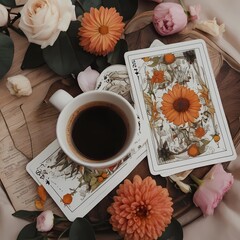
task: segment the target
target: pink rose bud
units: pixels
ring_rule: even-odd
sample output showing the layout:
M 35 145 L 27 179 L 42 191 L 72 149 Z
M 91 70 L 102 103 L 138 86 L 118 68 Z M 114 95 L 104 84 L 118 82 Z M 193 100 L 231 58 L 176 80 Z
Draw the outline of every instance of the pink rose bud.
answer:
M 37 221 L 36 226 L 37 230 L 41 232 L 45 232 L 49 231 L 53 228 L 54 220 L 54 216 L 52 211 L 51 210 L 47 210 L 43 212 L 37 217 Z
M 156 30 L 160 35 L 164 36 L 173 34 L 178 32 L 185 28 L 185 25 L 186 27 L 188 21 L 187 16 L 184 11 L 181 5 L 177 3 L 167 2 L 163 2 L 165 3 L 158 4 L 155 8 L 153 12 L 153 23 Z
M 232 174 L 230 173 L 225 172 L 222 166 L 222 164 L 218 164 L 213 166 L 209 172 L 205 175 L 202 181 L 202 182 L 195 193 L 193 197 L 193 201 L 196 206 L 200 207 L 202 211 L 204 216 L 211 215 L 214 213 L 214 210 L 222 199 L 225 193 L 230 189 L 232 185 L 234 180 Z
M 79 73 L 77 79 L 79 86 L 82 90 L 84 92 L 92 90 L 94 90 L 96 86 L 97 77 L 98 78 L 100 74 L 95 70 L 92 69 L 91 66 L 89 66 L 83 71 Z

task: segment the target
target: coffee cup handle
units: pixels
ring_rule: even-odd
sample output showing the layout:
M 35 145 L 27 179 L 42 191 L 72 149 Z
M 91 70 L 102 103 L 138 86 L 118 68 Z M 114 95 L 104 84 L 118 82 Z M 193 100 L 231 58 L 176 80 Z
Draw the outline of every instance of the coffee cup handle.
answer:
M 62 89 L 57 90 L 51 97 L 50 96 L 49 102 L 61 112 L 63 109 L 73 98 L 69 93 Z

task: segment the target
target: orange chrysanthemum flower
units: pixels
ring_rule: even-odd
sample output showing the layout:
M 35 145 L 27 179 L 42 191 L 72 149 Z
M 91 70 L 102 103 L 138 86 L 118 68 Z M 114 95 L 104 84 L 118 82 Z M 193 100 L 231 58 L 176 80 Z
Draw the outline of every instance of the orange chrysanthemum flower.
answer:
M 156 182 L 150 177 L 148 177 L 143 180 L 140 176 L 136 175 L 131 183 L 131 180 L 126 179 L 123 184 L 120 184 L 119 188 L 112 204 L 108 209 L 108 211 L 111 215 L 110 222 L 112 224 L 113 230 L 118 232 L 126 240 L 151 240 L 156 239 L 161 236 L 166 227 L 171 221 L 173 211 L 172 206 L 172 202 L 167 189 L 156 185 Z
M 164 80 L 164 71 L 158 70 L 160 71 L 156 70 L 155 70 L 151 79 L 151 82 L 152 84 L 157 83 L 162 83 Z
M 104 56 L 113 51 L 115 46 L 117 42 L 120 38 L 123 32 L 124 28 L 123 17 L 119 15 L 115 8 L 105 8 L 101 6 L 99 9 L 95 8 L 91 8 L 89 13 L 84 13 L 82 20 L 81 26 L 78 33 L 80 37 L 80 44 L 85 51 L 98 55 L 102 55 Z
M 173 122 L 174 124 L 179 125 L 187 123 L 192 122 L 199 116 L 199 111 L 201 107 L 198 96 L 197 95 L 194 91 L 186 87 L 176 84 L 173 88 L 163 95 L 162 99 L 163 99 L 161 108 L 162 112 L 165 116 L 169 122 Z

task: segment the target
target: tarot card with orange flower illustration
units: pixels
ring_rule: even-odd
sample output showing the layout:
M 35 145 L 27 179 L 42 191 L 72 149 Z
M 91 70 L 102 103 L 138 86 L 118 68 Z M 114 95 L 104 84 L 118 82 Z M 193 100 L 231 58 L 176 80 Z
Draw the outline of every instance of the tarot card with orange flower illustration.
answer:
M 167 45 L 158 47 L 127 52 L 125 58 L 130 80 L 133 100 L 144 121 L 148 123 L 148 157 L 149 167 L 152 174 L 159 174 L 166 176 L 179 172 L 199 167 L 232 160 L 236 159 L 236 154 L 216 84 L 208 55 L 207 49 L 204 41 L 200 40 L 194 40 L 186 42 Z

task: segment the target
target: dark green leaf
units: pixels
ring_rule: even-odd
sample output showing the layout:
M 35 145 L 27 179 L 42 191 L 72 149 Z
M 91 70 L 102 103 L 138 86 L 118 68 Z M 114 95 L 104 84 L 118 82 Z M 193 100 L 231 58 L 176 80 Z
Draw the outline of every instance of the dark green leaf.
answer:
M 14 53 L 14 46 L 12 41 L 10 37 L 2 33 L 0 33 L 0 70 L 0 79 L 8 72 L 12 64 Z
M 77 74 L 79 71 L 80 67 L 77 59 L 75 53 L 76 49 L 74 49 L 68 36 L 66 32 L 61 32 L 58 38 L 55 42 L 53 46 L 49 46 L 43 49 L 43 55 L 44 59 L 47 64 L 53 71 L 59 75 L 67 75 L 73 73 Z
M 95 236 L 93 228 L 89 222 L 84 218 L 76 218 L 74 222 L 72 223 L 69 234 L 69 240 L 95 240 Z
M 173 217 L 171 222 L 165 230 L 161 237 L 158 238 L 158 240 L 170 240 L 168 239 L 175 240 L 183 240 L 183 232 L 181 224 L 174 218 Z
M 98 8 L 102 5 L 102 1 L 100 0 L 72 0 L 72 2 L 75 6 L 75 11 L 77 16 L 81 15 L 85 12 L 89 12 L 89 11 L 91 7 Z
M 124 39 L 120 39 L 117 43 L 115 47 L 113 52 L 112 52 L 107 55 L 108 59 L 108 63 L 113 64 L 125 64 L 124 58 L 124 54 L 128 49 L 127 43 Z
M 106 7 L 110 8 L 111 7 L 115 7 L 120 14 L 123 18 L 124 21 L 128 20 L 132 18 L 136 12 L 138 8 L 138 0 L 131 0 L 127 1 L 121 0 L 102 0 L 103 6 Z
M 41 66 L 45 63 L 42 52 L 41 46 L 33 43 L 30 43 L 30 44 L 25 54 L 24 59 L 21 66 L 21 69 L 28 69 L 35 68 Z
M 92 68 L 96 70 L 100 73 L 107 67 L 111 65 L 107 62 L 107 56 L 103 57 L 104 56 L 98 56 L 96 59 L 95 63 L 92 65 Z
M 96 56 L 85 51 L 83 49 L 79 44 L 79 38 L 77 34 L 80 26 L 80 22 L 78 21 L 72 21 L 67 32 L 69 38 L 71 42 L 73 49 L 74 47 L 76 57 L 79 65 L 79 71 L 75 74 L 77 74 L 81 71 L 85 70 L 88 66 L 92 64 L 96 57 Z
M 32 221 L 33 220 L 39 216 L 42 212 L 43 211 L 33 211 L 19 210 L 12 214 L 13 216 L 19 218 Z
M 36 223 L 34 222 L 32 223 L 31 223 L 25 226 L 20 232 L 17 238 L 17 240 L 22 240 L 39 239 L 43 239 L 43 237 L 41 236 L 39 236 L 38 232 L 36 228 Z M 42 237 L 40 238 L 36 238 L 38 237 Z
M 95 8 L 99 8 L 102 4 L 102 0 L 79 0 L 79 1 L 82 6 L 82 7 L 84 10 L 85 11 L 89 12 L 91 7 Z
M 15 0 L 0 0 L 0 4 L 1 4 L 8 7 L 16 7 L 16 5 Z

